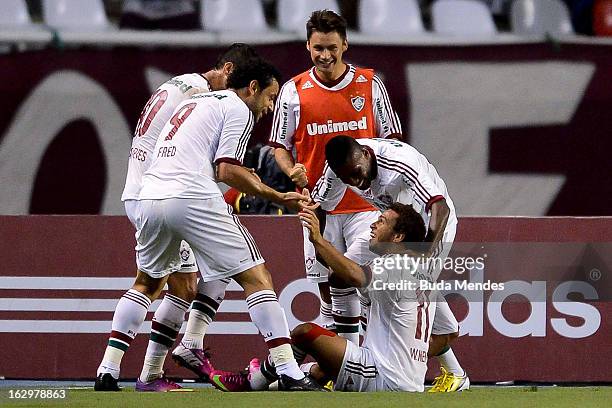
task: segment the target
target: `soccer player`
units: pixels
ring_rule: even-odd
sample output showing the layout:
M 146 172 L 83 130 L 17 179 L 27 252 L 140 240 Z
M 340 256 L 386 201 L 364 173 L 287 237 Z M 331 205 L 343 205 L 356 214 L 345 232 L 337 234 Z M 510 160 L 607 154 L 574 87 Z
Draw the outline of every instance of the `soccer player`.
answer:
M 348 49 L 345 19 L 330 10 L 314 11 L 307 22 L 307 48 L 314 66 L 285 83 L 281 89 L 275 108 L 270 144 L 275 147 L 275 158 L 282 171 L 289 176 L 298 187 L 312 188 L 323 172 L 325 143 L 335 135 L 344 134 L 354 138 L 391 137 L 402 135 L 400 122 L 390 103 L 389 97 L 383 83 L 373 70 L 354 66 L 343 61 L 343 55 Z M 324 327 L 334 327 L 340 335 L 358 344 L 359 340 L 359 321 L 361 306 L 355 288 L 328 288 L 328 269 L 316 260 L 314 248 L 307 239 L 308 231 L 304 230 L 304 250 L 307 279 L 319 284 L 321 298 L 320 313 Z M 343 253 L 360 240 L 366 247 L 369 236 L 369 225 L 376 220 L 379 214 L 376 209 L 355 194 L 349 191 L 341 202 L 326 218 L 324 237 Z
M 431 243 L 426 255 L 430 257 L 446 258 L 451 248 L 456 232 L 457 219 L 453 203 L 449 195 L 445 184 L 432 164 L 413 147 L 397 140 L 381 139 L 355 139 L 342 135 L 330 139 L 325 148 L 325 155 L 328 165 L 323 175 L 318 181 L 313 191 L 313 199 L 321 204 L 321 208 L 326 211 L 334 209 L 341 201 L 347 188 L 382 210 L 386 209 L 392 201 L 409 204 L 421 214 L 428 228 L 426 241 Z M 433 324 L 433 333 L 439 335 L 429 352 L 436 356 L 441 365 L 442 375 L 437 378 L 431 392 L 443 392 L 460 391 L 469 388 L 469 379 L 448 345 L 458 331 L 458 324 L 446 302 L 438 295 L 438 307 Z M 440 273 L 440 269 L 433 269 L 429 271 L 429 281 L 434 282 Z
M 142 182 L 142 177 L 152 161 L 153 148 L 162 129 L 171 117 L 174 110 L 179 104 L 197 92 L 207 92 L 226 88 L 227 77 L 237 65 L 257 56 L 253 48 L 245 44 L 235 43 L 219 56 L 214 67 L 204 74 L 194 73 L 177 76 L 162 84 L 153 94 L 143 109 L 141 116 L 136 127 L 129 158 L 126 182 L 122 197 L 129 220 L 135 225 L 136 220 L 135 209 Z M 119 391 L 118 382 L 121 361 L 131 342 L 136 335 L 152 301 L 159 295 L 154 292 L 158 284 L 145 276 L 140 276 L 132 287 L 118 302 L 113 319 L 112 330 L 104 356 L 98 370 L 94 389 L 98 391 Z M 205 378 L 212 369 L 212 365 L 203 351 L 202 339 L 206 328 L 206 320 L 200 318 L 199 311 L 201 302 L 210 299 L 209 303 L 220 302 L 223 297 L 228 280 L 205 283 L 201 280 L 198 285 L 196 298 L 183 342 L 189 346 L 178 353 L 176 358 L 179 362 L 190 361 L 189 368 Z M 184 240 L 181 244 L 180 254 L 183 262 L 177 274 L 171 274 L 168 278 L 169 293 L 163 299 L 153 318 L 155 327 L 163 326 L 167 314 L 175 314 L 186 307 L 193 298 L 195 290 L 197 266 L 189 245 Z M 160 350 L 169 339 L 158 334 L 158 329 L 151 337 L 147 354 L 160 355 Z M 163 329 L 167 334 L 174 329 Z
M 252 194 L 295 209 L 304 208 L 310 197 L 295 192 L 281 193 L 265 185 L 247 169 L 241 165 L 254 123 L 271 110 L 279 90 L 280 74 L 271 64 L 259 59 L 254 59 L 234 69 L 228 78 L 228 90 L 197 94 L 180 104 L 162 131 L 153 151 L 153 161 L 144 176 L 136 213 L 137 238 L 136 257 L 139 274 L 163 277 L 180 267 L 179 247 L 182 239 L 189 242 L 205 282 L 233 278 L 244 290 L 251 320 L 263 335 L 276 367 L 280 367 L 279 388 L 290 391 L 319 391 L 321 387 L 300 371 L 291 351 L 289 332 L 285 316 L 274 291 L 270 275 L 254 240 L 225 202 L 216 182 L 223 182 L 247 194 Z M 148 378 L 140 378 L 136 387 L 144 390 L 156 388 L 156 384 L 163 380 L 162 374 L 151 370 Z M 173 318 L 174 327 L 180 327 L 184 311 Z M 158 335 L 172 337 L 176 332 L 167 333 L 161 330 Z M 157 279 L 160 291 L 166 279 Z M 161 360 L 156 367 L 161 371 Z
M 291 333 L 296 359 L 301 360 L 310 354 L 317 363 L 302 365 L 302 369 L 322 383 L 333 379 L 336 390 L 365 392 L 382 391 L 423 391 L 427 362 L 428 340 L 436 304 L 430 301 L 429 296 L 417 291 L 418 280 L 412 274 L 413 270 L 397 267 L 377 268 L 378 261 L 397 253 L 404 253 L 413 242 L 422 242 L 426 234 L 424 222 L 421 216 L 409 205 L 394 203 L 371 225 L 370 247 L 381 256 L 363 265 L 359 265 L 343 255 L 321 236 L 318 219 L 313 211 L 305 210 L 300 213 L 300 218 L 309 232 L 309 238 L 313 243 L 318 253 L 331 269 L 330 279 L 341 281 L 348 286 L 357 287 L 362 295 L 368 297 L 371 303 L 369 323 L 363 346 L 359 346 L 313 323 L 305 323 L 296 327 Z M 268 357 L 263 363 L 259 370 L 252 370 L 241 388 L 235 387 L 245 375 L 214 371 L 211 375 L 214 385 L 221 389 L 239 391 L 267 389 L 268 385 L 277 378 L 274 366 Z M 412 281 L 416 287 L 411 288 L 387 285 L 392 284 L 405 284 Z

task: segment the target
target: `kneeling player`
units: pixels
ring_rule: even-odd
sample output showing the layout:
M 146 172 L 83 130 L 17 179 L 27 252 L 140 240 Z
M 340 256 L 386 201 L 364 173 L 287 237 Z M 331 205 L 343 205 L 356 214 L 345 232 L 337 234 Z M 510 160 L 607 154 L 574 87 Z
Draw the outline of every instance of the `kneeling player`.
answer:
M 362 348 L 313 323 L 301 324 L 292 331 L 291 336 L 295 356 L 298 361 L 310 354 L 317 363 L 302 365 L 302 369 L 322 384 L 333 379 L 337 391 L 423 391 L 427 362 L 428 343 L 435 310 L 435 302 L 431 302 L 428 296 L 413 289 L 394 284 L 416 280 L 410 270 L 401 267 L 381 268 L 381 258 L 362 266 L 345 257 L 321 236 L 318 219 L 313 211 L 305 210 L 299 214 L 302 221 L 309 231 L 310 238 L 319 254 L 331 268 L 333 278 L 359 289 L 362 295 L 369 297 L 371 304 L 367 334 Z M 396 203 L 383 213 L 371 227 L 370 247 L 384 257 L 392 257 L 399 253 L 406 253 L 406 242 L 423 242 L 426 233 L 423 219 L 411 206 Z M 260 370 L 253 370 L 253 363 L 249 375 L 214 371 L 211 375 L 212 383 L 224 391 L 263 390 L 276 379 L 275 369 L 268 357 L 263 363 Z

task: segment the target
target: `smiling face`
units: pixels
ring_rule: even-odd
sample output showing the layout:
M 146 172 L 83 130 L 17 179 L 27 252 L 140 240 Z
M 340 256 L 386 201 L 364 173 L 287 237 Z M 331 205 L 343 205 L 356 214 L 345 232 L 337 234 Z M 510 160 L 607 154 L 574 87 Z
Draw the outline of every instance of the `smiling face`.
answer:
M 342 60 L 342 55 L 348 48 L 347 40 L 343 40 L 339 33 L 335 31 L 326 33 L 314 31 L 307 43 L 307 48 L 310 53 L 312 61 L 316 69 L 318 75 L 323 79 L 329 81 L 333 81 L 341 76 L 345 69 L 345 65 Z
M 269 112 L 273 111 L 274 103 L 279 91 L 279 84 L 275 79 L 270 84 L 270 85 L 262 90 L 257 81 L 252 81 L 249 87 L 251 94 L 245 101 L 245 102 L 254 115 L 256 121 L 258 121 Z
M 371 228 L 370 239 L 370 247 L 376 246 L 377 244 L 384 243 L 398 242 L 401 241 L 402 235 L 397 233 L 394 231 L 395 225 L 399 216 L 394 210 L 387 210 L 380 215 L 376 222 L 372 223 L 370 227 Z

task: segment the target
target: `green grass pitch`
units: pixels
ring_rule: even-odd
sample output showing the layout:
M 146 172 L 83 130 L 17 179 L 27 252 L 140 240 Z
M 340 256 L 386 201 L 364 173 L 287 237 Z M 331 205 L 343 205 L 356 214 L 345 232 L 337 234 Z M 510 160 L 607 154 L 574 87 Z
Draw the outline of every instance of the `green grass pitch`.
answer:
M 208 407 L 212 408 L 229 407 L 260 407 L 264 408 L 279 407 L 299 407 L 320 408 L 348 407 L 352 408 L 373 407 L 389 408 L 394 407 L 425 408 L 480 407 L 606 407 L 612 400 L 612 387 L 515 387 L 511 388 L 491 387 L 477 387 L 467 392 L 448 394 L 375 393 L 292 393 L 280 392 L 224 393 L 211 389 L 196 389 L 192 392 L 152 393 L 137 393 L 129 389 L 116 393 L 97 393 L 92 390 L 68 390 L 68 399 L 60 401 L 44 401 L 38 400 L 10 401 L 3 399 L 1 406 L 35 406 L 50 407 L 54 406 L 89 407 L 135 407 L 142 408 L 165 407 Z

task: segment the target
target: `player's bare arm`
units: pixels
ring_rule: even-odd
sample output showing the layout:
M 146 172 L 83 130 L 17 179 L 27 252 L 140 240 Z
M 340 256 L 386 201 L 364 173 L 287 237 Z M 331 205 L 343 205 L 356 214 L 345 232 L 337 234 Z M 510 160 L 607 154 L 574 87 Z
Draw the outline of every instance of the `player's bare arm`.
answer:
M 304 209 L 299 214 L 300 219 L 305 227 L 309 229 L 309 238 L 314 245 L 318 255 L 322 258 L 333 271 L 337 278 L 340 278 L 343 282 L 352 287 L 365 287 L 368 283 L 368 276 L 361 266 L 347 258 L 333 247 L 331 243 L 324 239 L 319 228 L 319 221 L 313 210 L 309 209 Z
M 275 159 L 280 168 L 292 181 L 297 186 L 301 188 L 306 187 L 308 180 L 306 173 L 306 169 L 304 165 L 300 163 L 295 163 L 291 153 L 287 150 L 283 148 L 276 148 L 274 152 Z
M 227 184 L 246 194 L 255 195 L 286 206 L 296 210 L 301 210 L 310 200 L 310 196 L 294 192 L 282 193 L 273 189 L 261 182 L 259 178 L 243 166 L 225 162 L 221 162 L 217 167 L 217 180 Z
M 431 207 L 431 215 L 429 225 L 429 230 L 424 241 L 431 242 L 428 255 L 430 257 L 442 239 L 448 219 L 450 213 L 450 209 L 447 204 L 444 198 L 433 203 Z

